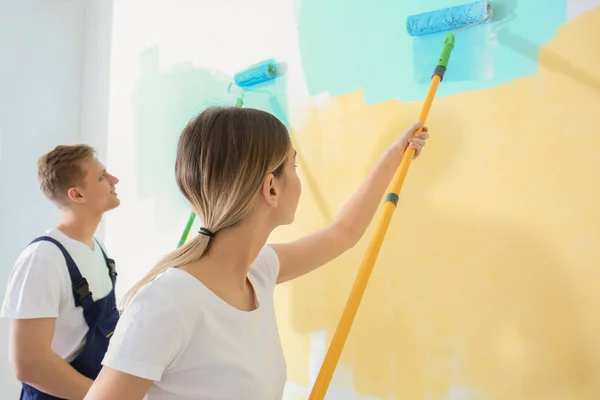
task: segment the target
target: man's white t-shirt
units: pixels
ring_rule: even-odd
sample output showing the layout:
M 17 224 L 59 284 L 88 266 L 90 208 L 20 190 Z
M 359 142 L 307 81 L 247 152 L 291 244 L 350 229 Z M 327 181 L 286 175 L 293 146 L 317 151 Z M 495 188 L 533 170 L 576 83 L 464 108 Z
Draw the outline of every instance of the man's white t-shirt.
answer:
M 59 248 L 53 243 L 46 241 L 40 241 L 27 246 L 20 254 L 10 273 L 5 297 L 2 306 L 1 317 L 12 319 L 56 318 L 54 335 L 51 344 L 52 350 L 68 362 L 72 361 L 79 353 L 85 343 L 88 327 L 84 319 L 82 307 L 76 307 L 65 257 Z M 49 236 L 60 242 L 69 253 L 78 267 L 82 276 L 87 279 L 94 301 L 110 294 L 112 284 L 101 248 L 95 244 L 93 250 L 85 244 L 72 239 L 56 228 L 45 231 L 42 236 Z
M 251 267 L 248 277 L 253 286 L 258 302 L 257 308 L 249 312 L 236 309 L 217 296 L 198 280 L 183 270 L 172 267 L 140 290 L 125 309 L 118 324 L 103 362 L 105 366 L 154 381 L 147 395 L 146 400 L 242 400 L 281 400 L 286 379 L 286 365 L 278 331 L 274 309 L 273 296 L 279 269 L 279 261 L 274 249 L 265 245 Z

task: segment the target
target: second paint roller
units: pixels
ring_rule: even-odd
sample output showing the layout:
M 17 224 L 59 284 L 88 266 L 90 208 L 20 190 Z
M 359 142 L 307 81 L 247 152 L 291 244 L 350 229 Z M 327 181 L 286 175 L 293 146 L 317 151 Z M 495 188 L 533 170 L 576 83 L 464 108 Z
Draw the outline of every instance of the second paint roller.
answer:
M 385 199 L 382 213 L 375 229 L 375 233 L 369 245 L 329 348 L 308 400 L 323 400 L 326 394 L 367 285 L 399 198 L 399 194 L 415 152 L 412 147 L 407 147 L 399 167 L 393 179 Z M 419 117 L 422 127 L 425 124 L 438 87 L 448 66 L 449 59 L 454 46 L 455 38 L 454 33 L 475 25 L 490 21 L 492 17 L 492 7 L 489 1 L 484 0 L 449 8 L 410 16 L 406 20 L 407 33 L 411 36 L 420 36 L 447 31 L 440 55 L 432 75 L 430 86 L 425 98 Z
M 228 92 L 234 84 L 244 90 L 250 90 L 272 81 L 285 71 L 285 64 L 279 63 L 272 59 L 268 59 L 256 63 L 235 74 L 233 80 L 229 86 Z M 180 237 L 177 247 L 181 247 L 186 242 L 196 217 L 196 214 L 192 211 L 189 216 L 188 220 Z M 243 93 L 237 99 L 236 106 L 243 106 Z

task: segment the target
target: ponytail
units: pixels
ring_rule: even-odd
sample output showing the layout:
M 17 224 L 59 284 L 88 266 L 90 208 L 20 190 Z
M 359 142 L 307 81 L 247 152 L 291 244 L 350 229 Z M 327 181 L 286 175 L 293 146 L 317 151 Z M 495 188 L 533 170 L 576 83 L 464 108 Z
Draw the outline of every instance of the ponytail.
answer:
M 122 312 L 141 288 L 152 281 L 170 268 L 184 265 L 199 260 L 207 250 L 211 236 L 201 232 L 192 239 L 183 244 L 182 246 L 171 252 L 164 257 L 140 280 L 126 293 L 121 304 L 121 310 Z

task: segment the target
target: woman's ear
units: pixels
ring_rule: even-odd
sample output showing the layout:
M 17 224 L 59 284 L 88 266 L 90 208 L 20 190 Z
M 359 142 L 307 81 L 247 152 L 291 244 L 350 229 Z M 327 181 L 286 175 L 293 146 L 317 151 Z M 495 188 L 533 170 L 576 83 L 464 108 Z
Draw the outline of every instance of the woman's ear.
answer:
M 278 183 L 273 174 L 268 174 L 263 181 L 261 193 L 266 202 L 273 207 L 277 207 L 278 203 L 279 191 Z

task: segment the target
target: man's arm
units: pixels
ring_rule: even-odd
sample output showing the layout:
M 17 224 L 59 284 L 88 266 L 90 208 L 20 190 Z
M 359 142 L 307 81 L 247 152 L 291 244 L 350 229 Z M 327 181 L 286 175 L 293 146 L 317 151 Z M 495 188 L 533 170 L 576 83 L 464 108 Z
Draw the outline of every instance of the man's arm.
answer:
M 35 319 L 13 319 L 10 323 L 10 330 L 11 352 L 10 357 L 17 379 L 32 386 L 45 393 L 61 398 L 73 400 L 82 400 L 91 386 L 93 381 L 79 373 L 51 349 L 51 345 L 55 324 L 55 318 L 37 318 Z
M 301 276 L 331 261 L 357 244 L 368 227 L 376 212 L 381 202 L 383 195 L 401 162 L 405 150 L 408 144 L 416 149 L 415 158 L 419 155 L 429 135 L 426 127 L 413 138 L 413 136 L 420 128 L 420 123 L 416 123 L 394 142 L 392 146 L 384 153 L 367 178 L 338 214 L 335 220 L 326 228 L 289 243 L 271 245 L 278 255 L 280 267 L 277 283 L 281 283 Z

